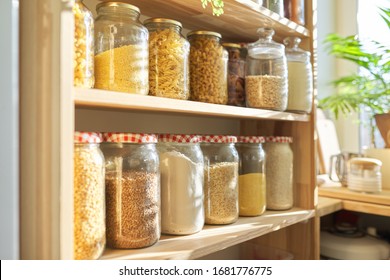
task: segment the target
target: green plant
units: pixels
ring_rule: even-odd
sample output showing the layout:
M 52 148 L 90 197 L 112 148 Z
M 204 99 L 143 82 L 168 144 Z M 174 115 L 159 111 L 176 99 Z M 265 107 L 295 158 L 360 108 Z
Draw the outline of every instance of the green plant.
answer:
M 205 9 L 207 7 L 208 3 L 210 3 L 212 8 L 213 15 L 218 16 L 222 15 L 224 12 L 223 7 L 224 9 L 224 4 L 223 0 L 201 0 L 202 6 Z

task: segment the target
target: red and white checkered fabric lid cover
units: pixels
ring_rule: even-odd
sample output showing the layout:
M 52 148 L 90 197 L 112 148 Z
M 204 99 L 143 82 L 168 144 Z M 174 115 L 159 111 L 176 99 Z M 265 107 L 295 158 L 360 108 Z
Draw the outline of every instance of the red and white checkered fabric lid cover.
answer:
M 280 136 L 266 136 L 265 138 L 265 142 L 282 143 L 291 143 L 293 142 L 293 138 L 292 137 Z
M 183 143 L 196 143 L 200 142 L 201 139 L 199 135 L 193 134 L 159 134 L 158 137 L 158 141 L 161 142 Z
M 237 141 L 239 143 L 263 143 L 265 142 L 265 138 L 262 136 L 238 136 Z
M 74 136 L 74 143 L 101 143 L 102 141 L 102 134 L 97 132 L 91 132 L 75 131 Z
M 236 136 L 228 135 L 202 135 L 201 138 L 201 142 L 214 143 L 235 143 L 237 142 L 237 138 Z
M 103 133 L 103 141 L 106 142 L 127 143 L 157 143 L 157 135 L 155 134 L 135 133 L 112 132 L 105 132 L 107 133 Z

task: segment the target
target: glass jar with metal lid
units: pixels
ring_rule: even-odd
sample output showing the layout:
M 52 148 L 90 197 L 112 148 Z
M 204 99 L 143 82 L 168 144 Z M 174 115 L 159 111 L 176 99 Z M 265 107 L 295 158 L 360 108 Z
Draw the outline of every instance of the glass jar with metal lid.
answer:
M 204 168 L 203 155 L 199 144 L 200 138 L 196 135 L 174 134 L 160 134 L 158 137 L 158 148 L 160 160 L 161 182 L 161 231 L 166 234 L 183 235 L 199 232 L 204 226 L 203 186 L 204 182 Z
M 260 39 L 254 43 L 248 44 L 248 53 L 246 59 L 246 74 L 245 81 L 246 101 L 247 107 L 284 111 L 287 107 L 288 94 L 287 87 L 287 64 L 284 45 L 274 42 L 272 38 L 274 34 L 274 30 L 270 28 L 259 28 L 258 31 Z
M 227 104 L 228 100 L 227 77 L 228 54 L 221 44 L 221 34 L 209 31 L 193 31 L 187 34 L 187 37 L 190 43 L 190 100 L 219 104 Z
M 99 146 L 102 140 L 101 134 L 93 132 L 84 132 L 76 131 L 74 134 L 74 191 L 74 212 L 73 216 L 74 220 L 74 259 L 80 260 L 82 259 L 86 260 L 97 259 L 101 256 L 105 247 L 106 241 L 105 210 L 105 193 L 104 182 L 105 178 L 104 157 Z
M 266 199 L 267 209 L 272 210 L 286 210 L 293 207 L 293 152 L 290 146 L 293 140 L 292 137 L 276 136 L 265 137 L 265 142 L 263 146 L 266 156 Z
M 148 30 L 139 22 L 140 12 L 139 8 L 129 4 L 120 2 L 102 2 L 97 5 L 97 17 L 95 21 L 95 88 L 138 94 L 147 95 L 149 91 L 148 86 L 149 84 L 148 71 L 149 73 Z
M 189 54 L 190 46 L 188 41 L 182 36 L 181 32 L 182 26 L 180 22 L 174 20 L 162 18 L 151 18 L 144 21 L 145 26 L 149 32 L 149 95 L 172 98 L 185 100 L 189 98 Z
M 157 136 L 153 134 L 131 133 L 104 133 L 103 137 L 102 150 L 105 157 L 106 177 L 105 175 L 106 193 L 106 215 L 107 237 L 107 245 L 114 248 L 140 248 L 152 245 L 158 241 L 160 237 L 160 180 L 159 159 L 156 147 L 157 140 Z
M 239 156 L 239 216 L 258 216 L 264 213 L 266 209 L 266 189 L 265 166 L 265 154 L 263 150 L 262 145 L 265 141 L 264 137 L 260 136 L 239 136 L 236 145 Z
M 237 221 L 239 212 L 238 205 L 238 165 L 239 157 L 234 145 L 237 141 L 237 137 L 224 135 L 202 135 L 201 148 L 203 153 L 205 166 L 204 181 L 204 192 L 205 224 L 229 224 Z

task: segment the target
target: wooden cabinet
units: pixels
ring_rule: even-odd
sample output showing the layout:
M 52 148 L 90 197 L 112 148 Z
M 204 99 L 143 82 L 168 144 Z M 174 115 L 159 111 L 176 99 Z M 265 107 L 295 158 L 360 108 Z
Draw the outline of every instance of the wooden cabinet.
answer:
M 162 98 L 150 96 L 140 96 L 102 90 L 73 88 L 72 76 L 73 20 L 70 1 L 33 0 L 20 2 L 21 18 L 21 173 L 21 258 L 71 259 L 73 242 L 72 216 L 73 212 L 73 130 L 191 133 L 278 135 L 293 136 L 294 166 L 294 208 L 287 211 L 268 211 L 260 217 L 242 218 L 235 224 L 223 226 L 207 226 L 199 233 L 187 236 L 163 236 L 157 244 L 146 249 L 134 250 L 106 250 L 101 259 L 194 259 L 249 240 L 261 244 L 287 250 L 299 259 L 319 259 L 319 225 L 315 213 L 315 163 L 314 112 L 306 115 Z M 174 18 L 182 22 L 186 29 L 204 29 L 220 32 L 225 40 L 233 42 L 249 42 L 257 40 L 256 28 L 270 24 L 276 31 L 276 40 L 281 41 L 287 34 L 302 37 L 302 48 L 310 51 L 315 66 L 315 43 L 314 30 L 315 0 L 306 0 L 306 27 L 300 26 L 261 7 L 255 7 L 250 0 L 225 0 L 225 14 L 220 17 L 212 16 L 210 9 L 204 10 L 199 0 L 163 0 L 137 1 L 125 0 L 141 8 L 142 15 Z M 89 9 L 94 10 L 98 0 L 85 1 Z

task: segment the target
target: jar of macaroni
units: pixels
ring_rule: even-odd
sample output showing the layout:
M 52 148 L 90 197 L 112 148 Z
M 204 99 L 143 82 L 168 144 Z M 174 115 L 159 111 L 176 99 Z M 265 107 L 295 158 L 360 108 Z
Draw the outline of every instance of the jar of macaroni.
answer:
M 149 95 L 179 99 L 189 99 L 189 54 L 190 46 L 188 41 L 182 36 L 181 32 L 182 26 L 180 22 L 171 19 L 159 18 L 151 18 L 144 21 L 145 26 L 149 32 Z
M 160 180 L 159 159 L 156 147 L 157 140 L 157 136 L 153 134 L 131 133 L 103 133 L 103 139 L 102 148 L 105 158 L 105 162 L 106 174 L 105 178 L 106 190 L 106 214 L 107 236 L 107 245 L 113 248 L 123 248 L 130 249 L 146 247 L 154 244 L 160 239 Z
M 149 71 L 148 30 L 139 22 L 140 12 L 139 8 L 128 3 L 116 2 L 102 2 L 97 5 L 97 17 L 95 21 L 95 88 L 138 94 L 147 95 L 149 91 L 149 80 L 148 73 Z
M 265 165 L 265 154 L 262 147 L 262 143 L 265 141 L 264 137 L 258 136 L 239 136 L 236 146 L 239 156 L 239 216 L 258 216 L 264 213 L 266 209 L 266 188 Z
M 187 34 L 187 37 L 190 43 L 190 99 L 196 101 L 219 104 L 227 104 L 228 100 L 227 74 L 228 56 L 228 52 L 223 47 L 220 42 L 222 37 L 219 33 L 208 31 L 193 31 Z
M 73 185 L 74 201 L 74 211 L 73 215 L 74 221 L 74 243 L 73 247 L 75 260 L 89 260 L 98 259 L 101 255 L 105 247 L 106 239 L 105 214 L 105 192 L 104 183 L 105 177 L 104 158 L 99 146 L 102 140 L 100 133 L 78 131 L 74 133 L 74 181 Z
M 204 192 L 205 224 L 230 224 L 237 221 L 239 212 L 238 205 L 238 165 L 239 159 L 237 151 L 234 145 L 237 141 L 237 137 L 233 136 L 219 135 L 202 135 L 201 149 L 203 153 L 205 166 L 204 179 Z

